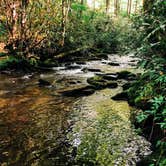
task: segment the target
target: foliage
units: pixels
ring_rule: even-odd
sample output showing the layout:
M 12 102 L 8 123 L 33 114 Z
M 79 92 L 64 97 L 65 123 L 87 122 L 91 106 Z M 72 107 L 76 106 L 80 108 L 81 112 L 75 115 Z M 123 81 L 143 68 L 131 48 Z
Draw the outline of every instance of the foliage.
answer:
M 3 60 L 0 61 L 0 70 L 6 69 L 7 68 L 11 68 L 12 66 L 16 66 L 15 65 L 20 63 L 22 61 L 14 57 L 8 57 L 7 59 Z
M 66 38 L 65 43 L 65 49 L 77 48 L 79 47 L 86 46 L 93 47 L 102 51 L 109 52 L 114 52 L 116 51 L 118 46 L 117 35 L 118 33 L 113 22 L 111 18 L 107 17 L 106 15 L 102 13 L 89 10 L 86 6 L 81 5 L 81 9 L 77 4 L 73 4 L 71 7 L 73 12 L 69 13 L 69 18 L 67 26 Z M 81 14 L 77 11 L 82 11 L 82 13 Z
M 9 51 L 9 53 L 17 55 L 27 57 L 28 59 L 28 53 L 32 52 L 33 49 L 38 46 L 42 44 L 44 40 L 48 37 L 50 32 L 51 32 L 53 26 L 53 24 L 55 28 L 57 24 L 57 18 L 59 18 L 57 15 L 57 11 L 59 10 L 57 2 L 51 0 L 49 4 L 48 5 L 47 1 L 40 0 L 34 1 L 24 1 L 26 2 L 20 0 L 16 1 L 6 1 L 2 0 L 1 2 L 0 0 L 0 12 L 1 16 L 0 21 L 5 28 L 5 29 L 7 33 L 7 38 L 3 41 L 5 42 L 7 46 L 6 47 Z
M 134 23 L 133 26 L 137 32 L 142 34 L 136 40 L 140 41 L 140 44 L 136 46 L 137 50 L 137 56 L 141 57 L 142 60 L 140 61 L 139 66 L 144 68 L 147 71 L 141 75 L 138 81 L 134 82 L 128 92 L 130 98 L 130 102 L 135 105 L 139 107 L 143 108 L 143 112 L 140 113 L 137 117 L 137 122 L 141 125 L 143 130 L 148 134 L 148 138 L 156 145 L 155 156 L 151 158 L 152 159 L 148 162 L 152 165 L 161 166 L 165 165 L 165 159 L 164 157 L 166 153 L 166 146 L 165 141 L 166 137 L 165 133 L 166 129 L 166 74 L 165 68 L 166 58 L 165 49 L 166 51 L 166 23 L 165 19 L 166 15 L 165 16 L 166 5 L 165 1 L 161 0 L 155 0 L 152 4 L 153 8 L 148 8 L 148 12 L 136 16 L 132 18 Z M 158 134 L 154 133 L 158 130 Z

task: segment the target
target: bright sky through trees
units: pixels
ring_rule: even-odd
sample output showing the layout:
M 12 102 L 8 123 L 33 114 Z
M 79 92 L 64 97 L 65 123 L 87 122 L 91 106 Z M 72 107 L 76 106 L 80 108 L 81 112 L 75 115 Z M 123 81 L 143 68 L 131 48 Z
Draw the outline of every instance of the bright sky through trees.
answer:
M 87 0 L 87 3 L 89 7 L 94 8 L 95 6 L 95 9 L 101 9 L 104 5 L 105 7 L 105 1 L 101 0 Z M 144 0 L 132 0 L 131 5 L 131 13 L 135 13 L 136 10 L 139 10 L 142 5 L 143 1 Z M 120 3 L 120 10 L 125 12 L 127 8 L 128 2 L 128 0 L 121 0 Z M 110 7 L 109 11 L 110 13 L 114 13 L 115 7 L 115 0 L 110 0 Z

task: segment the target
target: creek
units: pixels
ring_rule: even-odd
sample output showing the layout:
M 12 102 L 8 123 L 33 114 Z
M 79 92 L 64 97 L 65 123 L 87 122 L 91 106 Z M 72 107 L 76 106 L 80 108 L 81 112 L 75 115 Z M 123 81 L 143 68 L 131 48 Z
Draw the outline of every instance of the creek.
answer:
M 49 72 L 25 74 L 21 73 L 4 74 L 0 74 L 0 165 L 5 166 L 9 165 L 24 166 L 48 166 L 83 165 L 88 166 L 93 165 L 114 166 L 118 165 L 127 166 L 134 166 L 142 158 L 150 154 L 150 143 L 136 133 L 131 122 L 131 116 L 134 108 L 130 107 L 126 101 L 115 101 L 110 98 L 122 91 L 122 85 L 127 82 L 124 80 L 117 80 L 118 88 L 107 88 L 100 90 L 96 90 L 92 95 L 74 95 L 67 96 L 62 93 L 67 91 L 88 85 L 87 78 L 92 77 L 97 74 L 106 73 L 114 73 L 125 70 L 135 73 L 141 72 L 136 67 L 136 59 L 131 55 L 123 57 L 116 55 L 110 55 L 108 60 L 91 61 L 83 63 L 64 64 L 64 66 L 52 68 Z M 39 85 L 39 79 L 50 81 L 51 86 L 43 86 Z M 113 62 L 119 65 L 109 65 Z

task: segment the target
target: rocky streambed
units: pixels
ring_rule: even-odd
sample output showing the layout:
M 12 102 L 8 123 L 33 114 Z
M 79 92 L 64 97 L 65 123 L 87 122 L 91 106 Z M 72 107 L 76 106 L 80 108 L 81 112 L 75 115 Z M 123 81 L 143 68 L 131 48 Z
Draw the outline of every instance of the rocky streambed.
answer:
M 110 55 L 107 60 L 84 62 L 80 62 L 69 64 L 59 67 L 54 67 L 51 71 L 39 74 L 34 73 L 26 75 L 20 73 L 10 74 L 0 74 L 0 112 L 1 116 L 0 121 L 0 165 L 39 165 L 49 166 L 54 165 L 58 166 L 71 165 L 83 165 L 87 166 L 92 165 L 117 166 L 121 165 L 128 166 L 134 166 L 140 160 L 151 153 L 150 144 L 145 138 L 137 135 L 131 122 L 131 115 L 134 108 L 130 107 L 127 102 L 122 100 L 116 101 L 111 98 L 121 92 L 123 84 L 133 81 L 141 69 L 136 69 L 136 65 L 137 59 L 133 58 L 132 55 L 121 57 L 117 55 Z

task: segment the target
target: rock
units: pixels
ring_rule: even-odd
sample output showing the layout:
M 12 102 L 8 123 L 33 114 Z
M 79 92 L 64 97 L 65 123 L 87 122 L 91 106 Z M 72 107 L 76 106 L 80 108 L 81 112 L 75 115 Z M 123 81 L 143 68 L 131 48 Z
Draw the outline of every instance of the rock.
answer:
M 39 86 L 50 86 L 51 84 L 49 81 L 41 79 L 39 79 L 38 82 Z
M 87 68 L 83 68 L 82 71 L 85 72 L 89 72 L 87 71 L 92 72 L 103 72 L 99 69 Z
M 123 90 L 126 90 L 130 88 L 131 87 L 131 83 L 129 82 L 127 83 L 126 83 L 122 86 Z
M 116 88 L 118 86 L 117 82 L 115 82 L 109 81 L 103 78 L 103 76 L 97 76 L 89 78 L 88 77 L 87 81 L 90 85 L 94 86 L 95 89 L 103 89 L 108 87 L 111 88 Z
M 119 63 L 109 62 L 108 65 L 115 66 L 120 66 L 120 64 Z
M 69 84 L 77 84 L 77 82 L 75 81 L 69 81 Z
M 108 74 L 102 76 L 102 77 L 107 80 L 117 80 L 118 79 L 118 75 L 106 75 Z
M 66 69 L 70 70 L 79 69 L 82 67 L 78 65 L 68 65 L 70 66 L 66 66 Z
M 64 90 L 58 92 L 61 93 L 65 96 L 72 97 L 76 97 L 87 96 L 93 94 L 95 91 L 93 87 L 91 86 L 81 86 L 77 87 L 74 87 Z
M 103 64 L 107 64 L 107 62 L 105 61 L 100 62 Z
M 77 61 L 76 64 L 81 65 L 85 65 L 87 63 L 83 61 Z
M 107 74 L 100 73 L 96 73 L 96 75 L 101 77 L 106 80 L 117 80 L 118 79 L 118 75 L 114 73 L 105 73 Z
M 98 58 L 104 59 L 108 59 L 108 54 L 104 53 L 100 53 L 96 55 Z
M 128 71 L 122 71 L 117 73 L 118 77 L 118 79 L 132 80 L 135 80 L 136 78 L 136 74 L 132 73 Z
M 51 67 L 49 68 L 53 67 L 57 67 L 58 65 L 58 63 L 57 62 L 52 60 L 53 59 L 49 59 L 42 62 L 42 60 L 39 65 L 41 66 L 39 67 Z
M 107 85 L 108 88 L 117 88 L 118 87 L 118 83 L 116 82 L 109 82 Z
M 127 92 L 121 92 L 123 93 L 119 93 L 112 97 L 111 98 L 111 99 L 116 100 L 123 100 L 127 101 L 128 100 L 128 96 Z
M 9 75 L 13 72 L 9 71 L 3 70 L 5 71 L 0 71 L 1 74 L 8 74 Z

